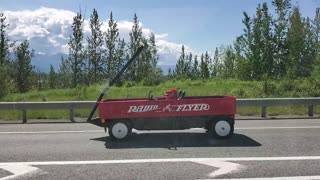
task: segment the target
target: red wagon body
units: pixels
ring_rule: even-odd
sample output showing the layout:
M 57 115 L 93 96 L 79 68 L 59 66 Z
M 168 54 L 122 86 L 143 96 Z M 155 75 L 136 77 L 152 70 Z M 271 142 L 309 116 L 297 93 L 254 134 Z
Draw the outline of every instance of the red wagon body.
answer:
M 236 111 L 236 101 L 235 97 L 229 96 L 195 96 L 193 97 L 185 97 L 179 100 L 177 99 L 167 99 L 164 97 L 157 98 L 156 100 L 151 100 L 139 98 L 133 99 L 112 99 L 101 101 L 99 103 L 99 117 L 105 121 L 120 119 L 151 118 L 178 117 L 191 117 L 214 116 L 226 115 L 233 116 Z
M 99 112 L 99 117 L 90 122 L 96 125 L 104 127 L 108 127 L 109 135 L 115 139 L 121 139 L 131 132 L 132 128 L 139 130 L 170 130 L 196 128 L 205 128 L 216 137 L 226 138 L 233 134 L 234 120 L 234 115 L 236 112 L 236 98 L 232 96 L 194 96 L 179 98 L 176 95 L 175 98 L 168 98 L 169 96 L 165 97 L 153 98 L 111 99 L 104 100 L 98 102 Z

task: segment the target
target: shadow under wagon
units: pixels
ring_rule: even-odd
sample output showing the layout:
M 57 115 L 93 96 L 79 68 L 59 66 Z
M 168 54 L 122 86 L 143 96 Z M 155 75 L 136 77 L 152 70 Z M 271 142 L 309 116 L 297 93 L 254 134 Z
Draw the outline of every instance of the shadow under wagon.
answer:
M 109 149 L 115 149 L 138 148 L 158 148 L 175 149 L 179 147 L 250 147 L 261 146 L 261 144 L 247 136 L 240 134 L 234 134 L 231 138 L 227 139 L 219 139 L 209 138 L 207 133 L 188 133 L 182 132 L 184 133 L 145 133 L 139 134 L 133 133 L 124 140 L 122 141 L 113 141 L 107 136 L 92 139 L 90 140 L 100 141 L 105 143 L 105 147 Z

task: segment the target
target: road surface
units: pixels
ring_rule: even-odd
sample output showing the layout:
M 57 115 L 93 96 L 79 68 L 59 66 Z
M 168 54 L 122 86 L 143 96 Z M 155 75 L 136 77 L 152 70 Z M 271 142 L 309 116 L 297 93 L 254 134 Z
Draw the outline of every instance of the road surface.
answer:
M 112 142 L 102 129 L 91 124 L 81 123 L 0 124 L 0 179 L 236 179 L 240 178 L 251 179 L 259 178 L 272 179 L 320 179 L 320 119 L 291 119 L 287 120 L 237 120 L 234 137 L 228 140 L 217 140 L 208 138 L 203 129 L 194 129 L 179 131 L 137 131 L 124 142 Z

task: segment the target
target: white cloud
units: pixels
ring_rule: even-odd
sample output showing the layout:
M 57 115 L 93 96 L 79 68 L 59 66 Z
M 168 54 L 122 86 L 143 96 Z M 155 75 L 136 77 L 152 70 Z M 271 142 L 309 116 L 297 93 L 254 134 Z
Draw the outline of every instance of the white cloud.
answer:
M 70 11 L 50 8 L 41 7 L 41 8 L 35 10 L 11 11 L 5 11 L 4 13 L 6 16 L 9 24 L 10 24 L 7 30 L 9 36 L 11 40 L 24 41 L 22 40 L 28 39 L 30 42 L 30 46 L 37 51 L 45 53 L 52 54 L 62 52 L 66 53 L 65 48 L 64 50 L 63 45 L 66 45 L 70 35 L 71 31 L 71 25 L 73 16 L 75 16 L 75 13 Z
M 167 41 L 162 39 L 158 39 L 156 42 L 156 43 L 158 50 L 159 55 L 162 60 L 162 61 L 159 62 L 159 65 L 174 65 L 181 52 L 182 44 L 178 44 L 170 42 Z M 184 46 L 185 50 L 186 53 L 193 52 L 191 48 L 188 46 Z
M 164 34 L 159 34 L 155 35 L 155 38 L 158 39 L 164 39 L 168 37 L 168 34 L 166 33 Z
M 68 53 L 68 43 L 71 32 L 71 26 L 73 18 L 77 13 L 66 10 L 42 7 L 34 10 L 12 11 L 6 11 L 4 12 L 10 25 L 7 30 L 9 38 L 12 40 L 22 41 L 28 39 L 32 48 L 39 52 L 49 54 L 53 54 L 61 52 L 64 53 Z M 159 65 L 171 65 L 176 63 L 176 60 L 180 53 L 182 44 L 176 44 L 167 40 L 168 34 L 164 33 L 165 34 L 155 34 L 156 42 L 158 49 L 158 53 L 160 57 Z M 133 24 L 132 22 L 123 20 L 117 22 L 120 36 L 129 41 L 129 34 Z M 87 18 L 84 22 L 84 30 L 85 36 L 90 35 L 89 21 Z M 144 26 L 141 22 L 140 24 L 142 28 L 143 35 L 148 36 L 152 30 L 144 27 Z M 102 29 L 103 33 L 107 31 L 108 25 L 107 21 L 103 21 Z M 185 46 L 186 52 L 193 51 L 189 46 Z

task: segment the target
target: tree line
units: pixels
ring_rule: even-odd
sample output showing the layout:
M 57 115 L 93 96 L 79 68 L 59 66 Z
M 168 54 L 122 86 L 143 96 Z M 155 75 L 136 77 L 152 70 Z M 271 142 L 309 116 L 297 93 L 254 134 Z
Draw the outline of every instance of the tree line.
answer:
M 0 91 L 0 97 L 4 96 L 10 92 L 16 92 L 14 91 L 22 92 L 26 92 L 32 88 L 32 82 L 35 82 L 34 77 L 35 79 L 33 68 L 34 68 L 31 64 L 31 60 L 34 54 L 34 50 L 30 50 L 29 46 L 29 42 L 26 40 L 20 43 L 10 41 L 7 36 L 6 31 L 7 27 L 9 26 L 6 22 L 6 18 L 4 14 L 0 12 L 0 82 L 1 86 Z M 14 52 L 14 57 L 10 57 L 10 52 Z
M 106 32 L 102 32 L 101 28 L 102 24 L 97 11 L 94 9 L 90 17 L 90 28 L 91 32 L 89 36 L 85 38 L 83 31 L 83 25 L 84 19 L 82 13 L 78 13 L 73 19 L 72 28 L 72 32 L 69 43 L 69 54 L 67 59 L 62 58 L 59 70 L 57 74 L 52 67 L 49 74 L 49 82 L 52 86 L 50 87 L 72 88 L 83 85 L 88 85 L 98 83 L 114 77 L 121 69 L 124 65 L 142 44 L 146 47 L 140 55 L 128 69 L 126 73 L 118 83 L 119 86 L 125 81 L 140 82 L 144 80 L 145 84 L 151 85 L 158 82 L 162 76 L 162 71 L 156 66 L 159 58 L 157 52 L 155 41 L 155 36 L 151 31 L 146 38 L 143 34 L 141 25 L 136 14 L 134 14 L 132 30 L 129 34 L 130 39 L 127 43 L 119 34 L 119 29 L 111 11 L 108 23 L 108 28 Z M 51 81 L 51 80 L 59 79 L 59 86 L 55 86 L 56 83 Z M 58 78 L 54 78 L 54 76 L 58 76 Z
M 118 73 L 130 57 L 134 54 L 141 44 L 145 46 L 144 50 L 137 59 L 128 69 L 123 77 L 118 81 L 118 85 L 122 85 L 126 81 L 139 82 L 143 81 L 147 85 L 159 84 L 163 75 L 162 70 L 156 66 L 159 58 L 155 42 L 155 35 L 151 31 L 146 37 L 142 32 L 142 28 L 140 23 L 136 14 L 134 14 L 132 30 L 129 35 L 130 39 L 128 42 L 120 36 L 116 21 L 111 11 L 108 23 L 108 28 L 106 32 L 101 31 L 102 23 L 96 10 L 94 8 L 89 20 L 90 34 L 86 38 L 83 31 L 84 21 L 84 15 L 80 12 L 73 17 L 73 22 L 71 26 L 72 30 L 68 44 L 69 48 L 68 58 L 62 57 L 59 69 L 57 71 L 51 64 L 49 73 L 41 72 L 31 65 L 31 60 L 34 55 L 35 51 L 31 49 L 27 40 L 19 43 L 10 41 L 5 30 L 10 25 L 6 23 L 6 18 L 4 14 L 0 12 L 0 82 L 3 88 L 0 91 L 0 98 L 11 92 L 26 92 L 32 89 L 39 89 L 37 90 L 60 88 L 74 88 L 80 86 L 87 86 L 91 84 L 100 83 L 112 78 Z
M 182 46 L 181 54 L 177 62 L 175 69 L 169 71 L 169 76 L 179 78 L 206 79 L 210 77 L 235 78 L 243 80 L 256 80 L 263 81 L 288 79 L 286 80 L 301 79 L 311 77 L 319 77 L 320 73 L 320 8 L 316 8 L 316 16 L 312 19 L 302 17 L 299 7 L 292 5 L 290 0 L 273 0 L 272 5 L 276 11 L 274 17 L 270 11 L 267 3 L 259 4 L 254 15 L 250 16 L 245 12 L 243 13 L 244 19 L 242 20 L 243 26 L 243 33 L 237 37 L 233 44 L 226 47 L 216 48 L 213 57 L 206 52 L 199 55 L 187 54 Z

